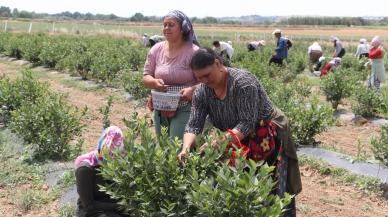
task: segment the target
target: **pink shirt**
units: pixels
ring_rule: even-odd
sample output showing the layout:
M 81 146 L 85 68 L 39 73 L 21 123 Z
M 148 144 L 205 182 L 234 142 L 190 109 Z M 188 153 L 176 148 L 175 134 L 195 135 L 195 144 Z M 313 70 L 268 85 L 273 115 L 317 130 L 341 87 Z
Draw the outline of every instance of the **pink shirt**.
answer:
M 158 79 L 162 79 L 166 85 L 184 85 L 191 86 L 198 83 L 190 67 L 190 63 L 194 52 L 200 48 L 196 45 L 191 43 L 187 43 L 176 57 L 172 58 L 166 56 L 165 46 L 167 42 L 165 41 L 156 44 L 152 47 L 147 56 L 147 59 L 144 66 L 144 75 L 150 75 Z

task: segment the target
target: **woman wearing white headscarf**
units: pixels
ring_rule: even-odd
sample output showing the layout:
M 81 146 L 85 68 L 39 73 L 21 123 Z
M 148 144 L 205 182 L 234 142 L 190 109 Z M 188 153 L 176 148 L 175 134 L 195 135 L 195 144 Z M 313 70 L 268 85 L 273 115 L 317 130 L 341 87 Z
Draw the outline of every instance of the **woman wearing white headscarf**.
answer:
M 355 56 L 359 58 L 360 59 L 364 57 L 368 58 L 369 54 L 368 56 L 369 50 L 369 46 L 366 39 L 365 38 L 361 38 L 363 39 L 360 39 Z
M 319 58 L 323 55 L 322 49 L 318 42 L 314 42 L 313 44 L 308 47 L 309 63 L 310 72 L 311 71 L 313 71 L 313 65 L 317 63 L 318 63 Z
M 382 47 L 382 44 L 378 36 L 376 36 L 372 39 L 371 44 L 371 48 L 369 52 L 369 57 L 371 64 L 371 74 L 368 83 L 368 87 L 372 88 L 374 87 L 378 91 L 380 87 L 380 83 L 384 81 L 385 79 L 384 57 L 384 51 Z

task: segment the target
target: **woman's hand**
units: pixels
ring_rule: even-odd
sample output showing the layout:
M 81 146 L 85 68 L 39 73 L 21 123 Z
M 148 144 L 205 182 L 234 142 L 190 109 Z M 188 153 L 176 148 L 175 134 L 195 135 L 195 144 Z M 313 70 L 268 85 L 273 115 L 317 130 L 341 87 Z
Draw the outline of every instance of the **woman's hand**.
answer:
M 177 155 L 177 159 L 180 164 L 184 165 L 185 163 L 185 159 L 187 158 L 188 154 L 189 153 L 187 149 L 182 149 L 182 151 Z
M 180 92 L 182 94 L 181 99 L 185 101 L 191 102 L 192 101 L 192 97 L 194 92 L 196 88 L 196 86 L 192 86 L 192 87 L 183 88 Z
M 154 89 L 156 89 L 163 92 L 166 92 L 167 90 L 168 85 L 165 85 L 163 80 L 161 79 L 154 79 Z

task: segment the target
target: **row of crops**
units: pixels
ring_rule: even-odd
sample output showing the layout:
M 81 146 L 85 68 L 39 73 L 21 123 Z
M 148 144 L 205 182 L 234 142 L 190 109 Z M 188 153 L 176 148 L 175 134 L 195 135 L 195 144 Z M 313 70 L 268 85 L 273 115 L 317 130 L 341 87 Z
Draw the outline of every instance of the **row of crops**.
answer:
M 347 47 L 348 54 L 343 58 L 341 69 L 326 77 L 321 81 L 302 75 L 308 62 L 306 51 L 309 44 L 297 41 L 289 52 L 288 64 L 284 67 L 268 66 L 268 61 L 273 51 L 272 44 L 267 45 L 263 53 L 247 52 L 244 44 L 235 44 L 235 54 L 232 65 L 238 68 L 245 68 L 258 77 L 265 87 L 275 105 L 282 109 L 291 120 L 296 141 L 300 144 L 312 144 L 314 135 L 326 129 L 333 123 L 331 106 L 336 109 L 337 105 L 348 99 L 350 100 L 354 113 L 365 116 L 387 116 L 387 89 L 383 87 L 382 94 L 376 94 L 364 87 L 363 83 L 367 78 L 367 71 L 359 61 L 351 55 L 356 47 Z M 38 34 L 22 34 L 0 33 L 0 52 L 11 57 L 26 59 L 36 65 L 41 65 L 75 75 L 80 76 L 84 79 L 92 79 L 98 82 L 103 82 L 116 87 L 123 87 L 137 98 L 144 98 L 150 93 L 142 84 L 142 69 L 148 49 L 142 46 L 139 41 L 131 41 L 124 38 L 101 37 L 69 36 Z M 325 54 L 331 54 L 333 48 L 323 45 Z M 211 45 L 211 39 L 200 40 L 202 45 Z M 332 106 L 318 98 L 324 94 Z M 317 91 L 313 86 L 318 86 L 321 91 Z

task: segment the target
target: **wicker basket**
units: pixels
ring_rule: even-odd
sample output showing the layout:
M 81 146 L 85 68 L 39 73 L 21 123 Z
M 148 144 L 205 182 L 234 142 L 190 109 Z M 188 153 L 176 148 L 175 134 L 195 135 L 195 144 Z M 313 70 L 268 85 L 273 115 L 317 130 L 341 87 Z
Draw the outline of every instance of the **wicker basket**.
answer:
M 155 90 L 151 90 L 152 100 L 153 105 L 154 109 L 158 110 L 167 111 L 175 111 L 177 108 L 180 100 L 181 94 L 177 92 L 160 92 Z

